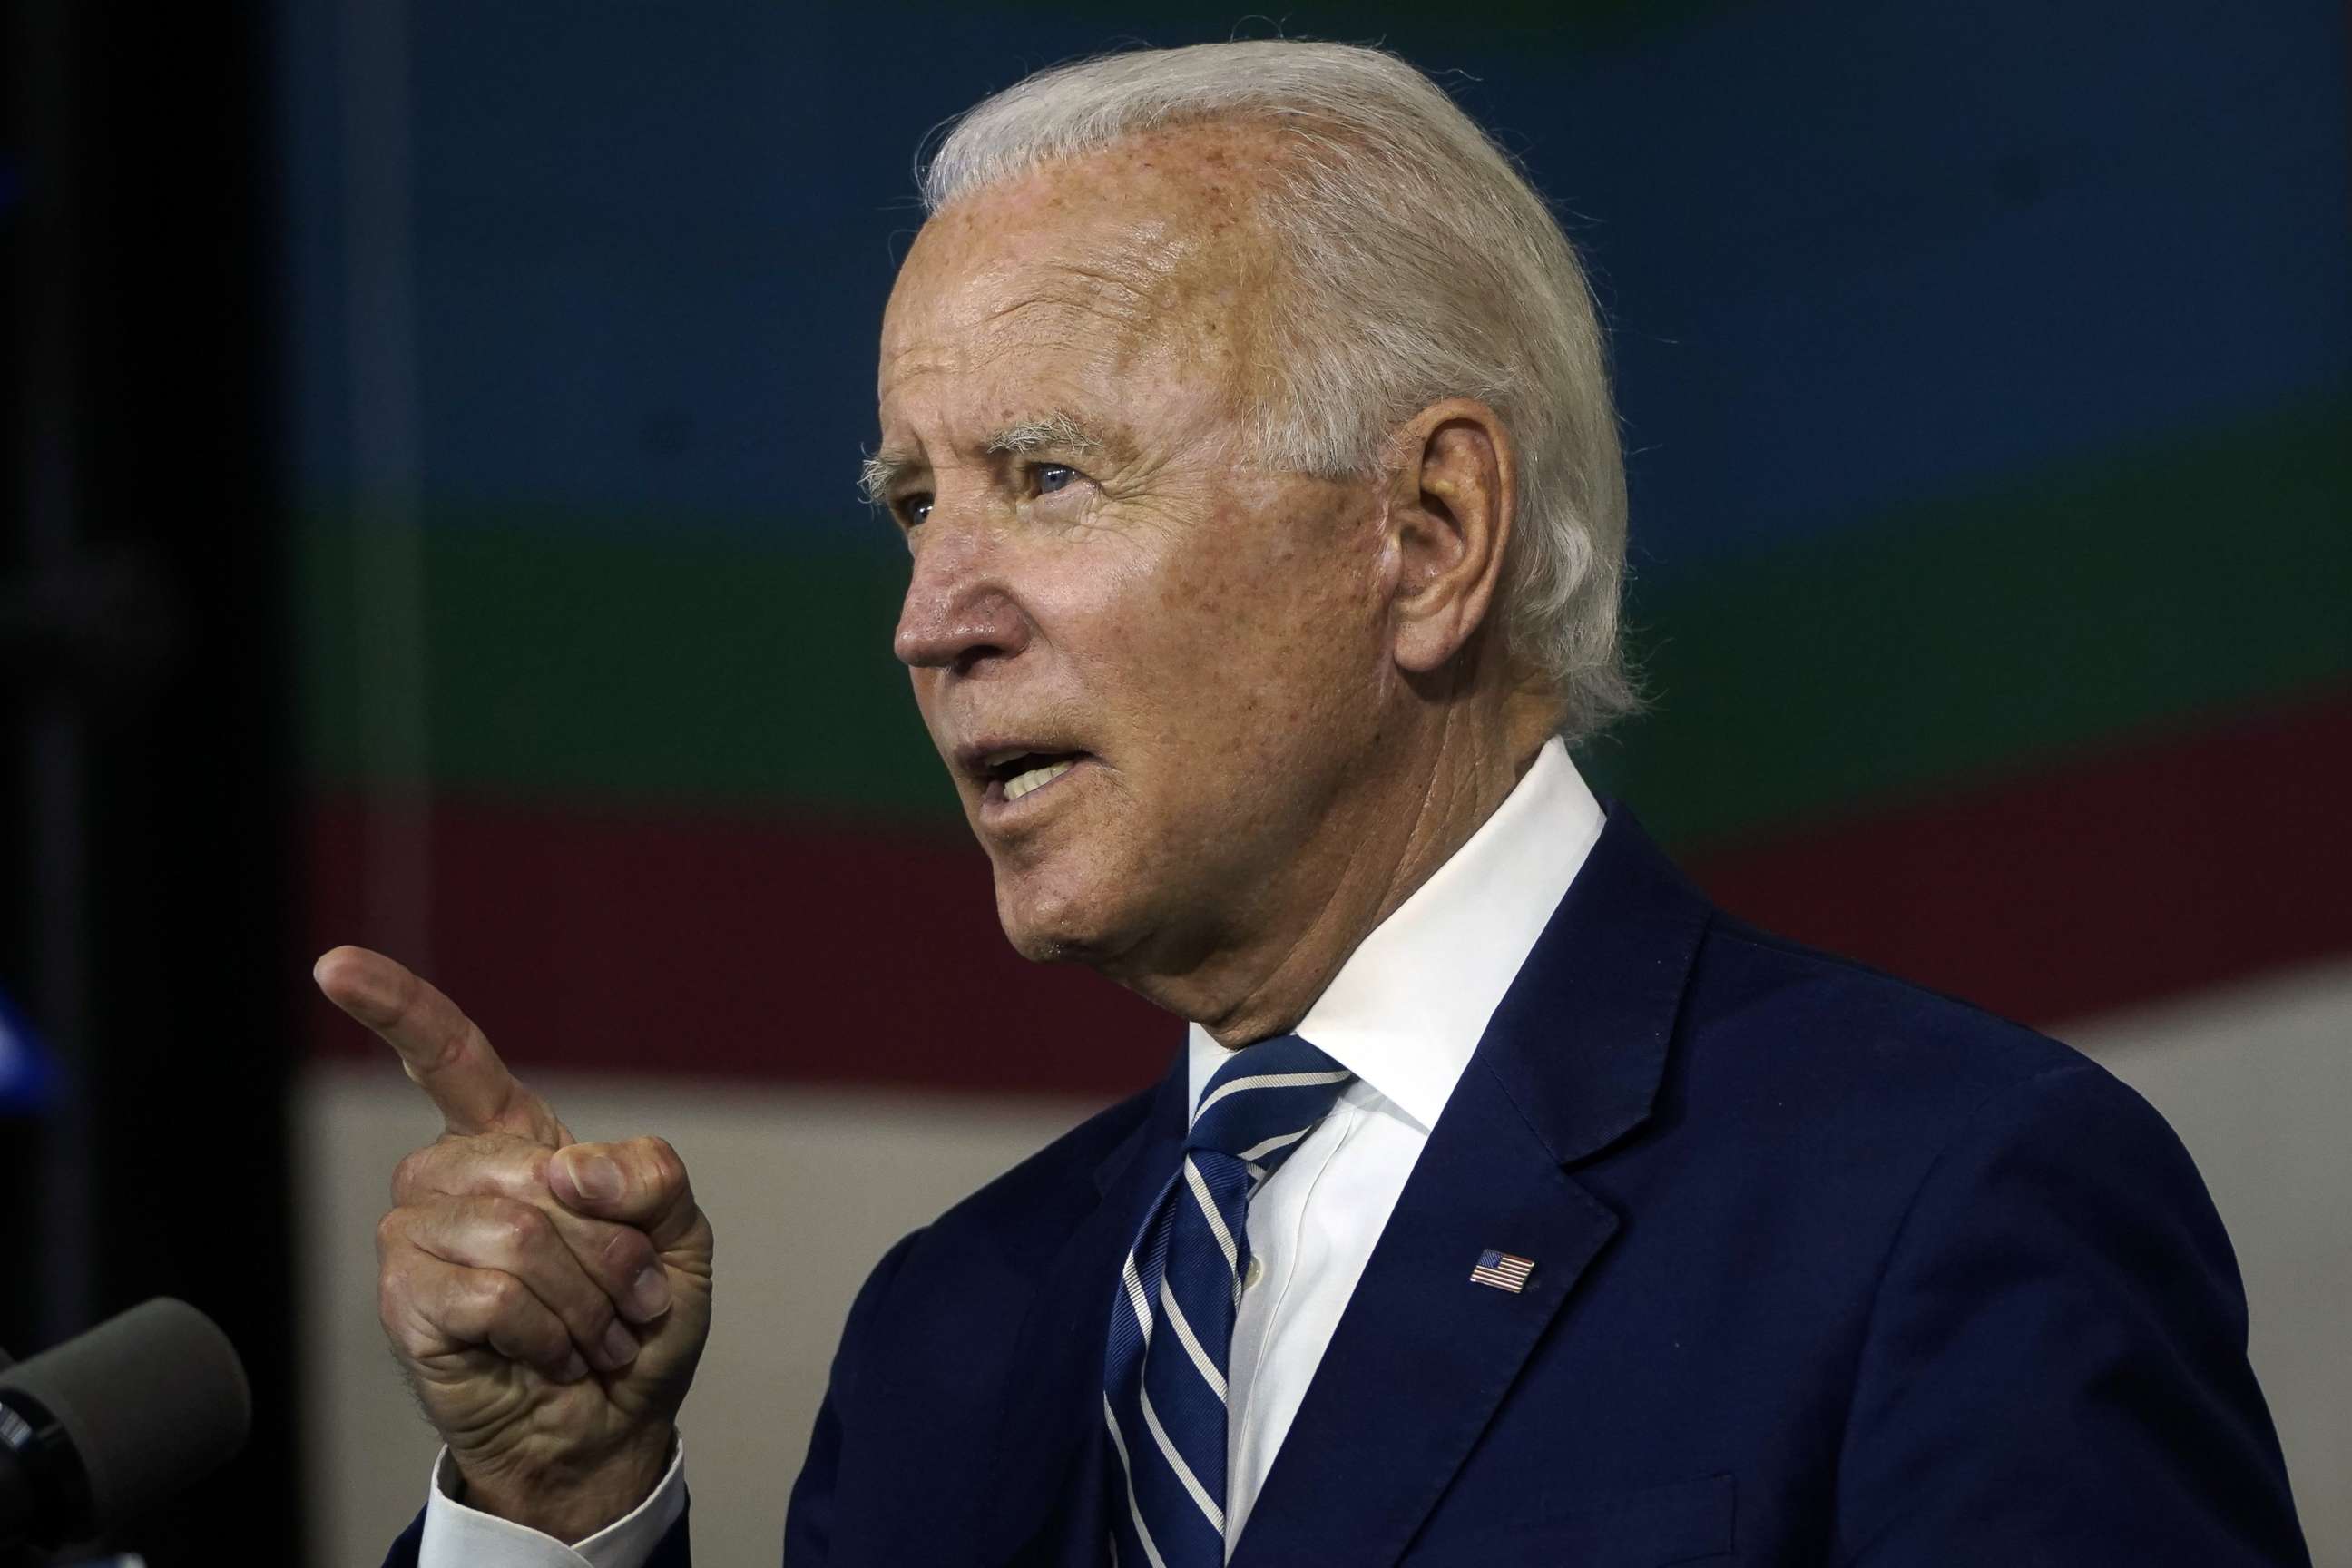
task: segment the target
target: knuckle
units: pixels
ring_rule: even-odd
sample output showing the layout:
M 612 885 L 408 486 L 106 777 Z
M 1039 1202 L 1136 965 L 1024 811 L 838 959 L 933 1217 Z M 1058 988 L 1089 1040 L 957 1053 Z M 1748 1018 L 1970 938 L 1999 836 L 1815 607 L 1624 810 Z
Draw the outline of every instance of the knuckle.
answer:
M 504 1321 L 512 1321 L 527 1314 L 524 1310 L 533 1302 L 529 1290 L 516 1276 L 499 1270 L 478 1270 L 478 1279 L 475 1287 L 476 1295 L 482 1310 L 489 1317 Z
M 453 1339 L 471 1342 L 480 1342 L 498 1318 L 478 1281 L 460 1278 L 450 1281 L 432 1303 L 418 1303 L 415 1316 L 420 1321 L 435 1324 Z
M 632 1144 L 650 1180 L 665 1189 L 674 1189 L 684 1184 L 686 1177 L 684 1163 L 675 1149 L 666 1139 L 656 1136 L 646 1136 L 633 1140 Z
M 385 1336 L 398 1357 L 411 1361 L 420 1360 L 435 1352 L 440 1345 L 429 1331 L 419 1325 L 406 1313 L 387 1313 L 382 1321 Z
M 488 1215 L 497 1247 L 509 1257 L 521 1257 L 544 1247 L 553 1237 L 553 1226 L 543 1212 L 532 1205 L 509 1197 L 499 1196 L 491 1200 Z
M 520 1152 L 514 1164 L 514 1184 L 510 1191 L 517 1193 L 539 1193 L 547 1190 L 549 1167 L 552 1152 L 543 1147 L 534 1145 Z
M 413 1357 L 426 1354 L 434 1348 L 432 1315 L 424 1309 L 424 1304 L 417 1300 L 410 1280 L 401 1272 L 388 1272 L 380 1279 L 378 1297 L 379 1321 L 385 1333 L 397 1351 Z
M 378 1299 L 379 1317 L 388 1332 L 398 1333 L 397 1325 L 406 1318 L 405 1307 L 408 1294 L 405 1281 L 397 1271 L 387 1269 L 379 1274 Z
M 404 1208 L 395 1207 L 387 1211 L 380 1217 L 375 1228 L 375 1244 L 380 1261 L 388 1263 L 392 1254 L 407 1241 L 407 1227 Z
M 415 1150 L 404 1156 L 394 1167 L 392 1178 L 392 1195 L 395 1205 L 404 1205 L 422 1188 L 436 1145 Z

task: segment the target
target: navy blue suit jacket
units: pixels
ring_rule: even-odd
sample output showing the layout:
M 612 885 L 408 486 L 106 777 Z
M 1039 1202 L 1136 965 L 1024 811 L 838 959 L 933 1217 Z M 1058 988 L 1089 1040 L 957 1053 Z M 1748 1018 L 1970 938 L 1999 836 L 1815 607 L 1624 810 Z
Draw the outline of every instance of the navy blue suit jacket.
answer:
M 2247 1315 L 2231 1247 L 2188 1155 L 2157 1112 L 2103 1069 L 2066 1047 L 1945 998 L 1752 931 L 1709 907 L 1618 809 L 1501 1006 L 1422 1153 L 1276 1460 L 1231 1568 L 1289 1564 L 1865 1565 L 2306 1564 L 2273 1426 L 2245 1357 Z M 1161 1084 L 1087 1122 L 891 1250 L 855 1301 L 785 1527 L 789 1568 L 1108 1563 L 1101 1352 L 1117 1270 L 1147 1205 L 1174 1165 L 1187 1111 L 1182 1055 Z M 1472 1283 L 1471 1266 L 1490 1247 L 1536 1262 L 1519 1294 Z M 688 1563 L 684 1524 L 661 1547 L 659 1568 Z

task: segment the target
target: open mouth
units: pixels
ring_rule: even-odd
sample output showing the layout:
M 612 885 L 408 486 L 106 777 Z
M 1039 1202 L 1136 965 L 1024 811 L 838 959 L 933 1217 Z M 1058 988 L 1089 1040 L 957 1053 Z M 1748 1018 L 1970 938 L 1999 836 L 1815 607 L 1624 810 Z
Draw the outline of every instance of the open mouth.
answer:
M 1082 752 L 1050 752 L 1029 750 L 993 752 L 982 760 L 982 774 L 985 781 L 983 799 L 992 804 L 1012 804 L 1051 785 L 1088 755 Z

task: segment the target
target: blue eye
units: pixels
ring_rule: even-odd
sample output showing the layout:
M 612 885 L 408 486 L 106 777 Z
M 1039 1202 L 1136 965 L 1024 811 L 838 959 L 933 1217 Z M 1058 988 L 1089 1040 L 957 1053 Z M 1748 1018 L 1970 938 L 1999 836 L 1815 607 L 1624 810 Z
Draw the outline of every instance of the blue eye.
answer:
M 1062 490 L 1076 476 L 1075 470 L 1066 466 L 1044 463 L 1032 470 L 1039 492 L 1048 494 Z

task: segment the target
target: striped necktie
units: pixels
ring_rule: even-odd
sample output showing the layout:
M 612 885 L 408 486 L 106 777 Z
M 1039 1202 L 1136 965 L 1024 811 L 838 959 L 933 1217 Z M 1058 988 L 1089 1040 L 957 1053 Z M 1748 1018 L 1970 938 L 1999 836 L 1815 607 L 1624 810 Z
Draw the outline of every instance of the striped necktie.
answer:
M 1115 1559 L 1126 1568 L 1216 1568 L 1224 1562 L 1227 1441 L 1226 1374 L 1231 1337 L 1250 1255 L 1245 1222 L 1250 1195 L 1328 1112 L 1351 1074 L 1301 1037 L 1283 1035 L 1238 1050 L 1210 1079 L 1194 1113 L 1179 1169 L 1158 1197 L 1128 1256 L 1112 1309 L 1106 1354 L 1105 1415 L 1118 1471 L 1110 1477 Z

